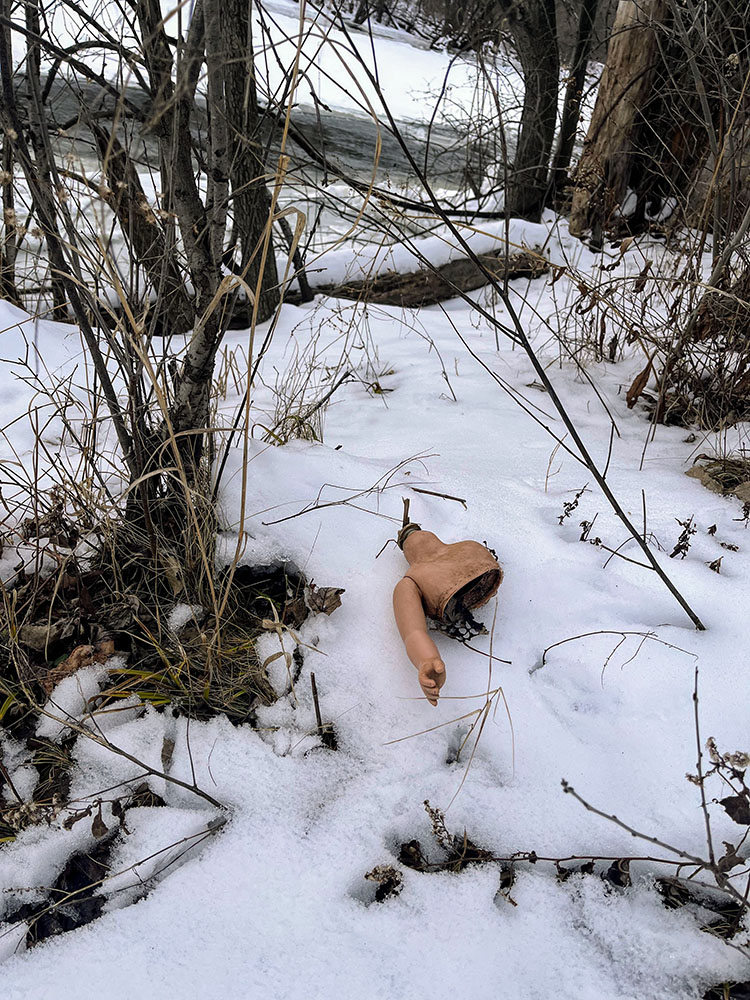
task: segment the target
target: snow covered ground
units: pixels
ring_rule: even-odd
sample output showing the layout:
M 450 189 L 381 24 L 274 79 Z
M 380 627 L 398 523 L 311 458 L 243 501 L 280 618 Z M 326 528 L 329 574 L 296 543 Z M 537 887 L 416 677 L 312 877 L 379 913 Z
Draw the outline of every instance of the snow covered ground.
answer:
M 638 562 L 641 557 L 584 468 L 555 441 L 566 432 L 527 358 L 462 300 L 412 311 L 321 298 L 303 307 L 285 306 L 253 395 L 243 563 L 292 560 L 319 584 L 346 588 L 336 614 L 309 619 L 301 630 L 306 659 L 294 692 L 259 712 L 260 728 L 191 722 L 139 707 L 98 720 L 113 743 L 155 768 L 201 788 L 226 806 L 227 823 L 216 831 L 218 811 L 187 790 L 156 776 L 148 784 L 168 805 L 132 810 L 115 848 L 102 918 L 23 952 L 23 927 L 1 923 L 12 907 L 41 898 L 72 853 L 95 844 L 89 822 L 63 828 L 66 812 L 0 846 L 0 941 L 4 1000 L 83 1000 L 272 998 L 276 1000 L 415 1000 L 463 996 L 489 1000 L 697 1000 L 715 982 L 750 979 L 747 959 L 700 928 L 710 916 L 694 907 L 665 909 L 653 879 L 675 869 L 652 859 L 632 861 L 633 886 L 617 890 L 600 877 L 611 862 L 598 862 L 594 873 L 558 880 L 554 860 L 574 856 L 675 858 L 586 810 L 560 787 L 564 778 L 593 806 L 686 853 L 706 855 L 706 836 L 698 789 L 684 778 L 697 765 L 692 695 L 698 666 L 700 732 L 725 750 L 750 750 L 744 676 L 750 593 L 750 538 L 740 502 L 710 493 L 685 473 L 698 452 L 724 452 L 744 442 L 745 427 L 717 439 L 661 426 L 643 453 L 650 426 L 642 407 L 626 408 L 625 391 L 645 362 L 636 349 L 619 363 L 589 362 L 587 370 L 598 392 L 561 355 L 553 332 L 572 323 L 577 283 L 550 275 L 512 284 L 520 316 L 568 411 L 624 508 L 647 531 L 666 571 L 708 628 L 699 634 L 654 573 L 581 539 L 581 522 L 596 519 L 590 537 Z M 449 677 L 437 710 L 423 700 L 392 619 L 391 593 L 406 564 L 393 539 L 408 496 L 413 517 L 447 541 L 476 538 L 495 548 L 506 573 L 496 601 L 481 614 L 493 636 L 475 640 L 476 653 L 438 634 Z M 29 375 L 36 371 L 46 385 L 65 374 L 83 399 L 87 365 L 78 334 L 0 303 L 2 478 L 23 495 L 39 431 L 54 465 L 76 461 L 71 439 Z M 539 862 L 518 864 L 508 900 L 497 862 L 437 874 L 413 871 L 397 861 L 401 843 L 416 839 L 439 860 L 423 801 L 445 810 L 447 827 L 499 857 L 535 851 Z M 138 766 L 81 737 L 74 746 L 73 800 L 142 776 Z M 512 245 L 539 246 L 555 265 L 571 262 L 594 284 L 602 261 L 569 237 L 564 223 L 549 217 L 543 225 L 511 224 Z M 278 427 L 285 404 L 306 408 L 346 370 L 353 373 L 322 414 L 322 440 L 264 444 L 263 427 Z M 232 555 L 241 521 L 242 450 L 231 453 L 221 487 L 222 553 Z M 352 259 L 346 247 L 320 260 L 332 279 L 409 265 L 406 248 Z M 95 665 L 55 689 L 48 710 L 77 717 L 106 669 Z M 23 796 L 37 781 L 24 747 L 0 736 L 2 758 Z M 668 265 L 668 253 L 646 241 L 630 246 L 609 277 L 638 274 L 647 255 Z M 382 864 L 402 871 L 403 891 L 380 904 L 365 874 Z M 324 718 L 335 724 L 339 750 L 325 750 L 317 739 L 309 676 L 315 670 Z M 713 841 L 737 843 L 739 827 L 712 801 Z M 222 362 L 224 373 L 240 370 L 248 334 L 232 332 Z M 229 424 L 245 387 L 229 376 L 216 418 Z M 424 255 L 439 263 L 454 254 L 444 232 L 419 243 Z M 690 516 L 698 528 L 684 559 L 668 557 Z M 28 552 L 5 549 L 0 566 L 5 583 Z M 477 250 L 498 245 L 502 225 L 474 236 Z M 481 291 L 476 299 L 503 319 L 503 308 Z M 276 660 L 270 678 L 284 689 L 283 660 Z M 87 417 L 84 406 L 66 416 L 79 429 Z M 468 729 L 492 697 L 484 728 Z M 414 487 L 461 498 L 465 503 L 415 491 Z M 569 517 L 560 516 L 585 486 Z M 707 566 L 721 556 L 721 574 Z
M 358 378 L 340 387 L 324 415 L 323 442 L 251 443 L 244 563 L 290 558 L 320 584 L 346 587 L 343 605 L 331 618 L 315 616 L 301 630 L 309 650 L 296 693 L 261 711 L 259 731 L 216 720 L 189 726 L 197 783 L 229 808 L 229 824 L 212 838 L 204 834 L 215 813 L 192 794 L 157 778 L 149 782 L 168 807 L 138 810 L 114 855 L 115 872 L 191 836 L 196 846 L 154 877 L 155 888 L 137 904 L 139 880 L 153 877 L 154 861 L 125 873 L 97 923 L 15 955 L 18 929 L 5 928 L 4 997 L 85 997 L 404 997 L 470 995 L 482 998 L 698 998 L 711 982 L 747 978 L 747 962 L 734 950 L 698 929 L 706 914 L 664 908 L 652 877 L 670 869 L 652 862 L 633 862 L 633 887 L 614 890 L 595 873 L 558 881 L 553 863 L 519 864 L 510 904 L 499 892 L 499 866 L 472 867 L 459 874 L 403 871 L 404 891 L 380 905 L 364 875 L 380 864 L 396 864 L 400 843 L 417 838 L 438 858 L 423 800 L 446 810 L 447 827 L 500 856 L 533 850 L 543 859 L 578 855 L 670 857 L 586 811 L 560 788 L 564 777 L 592 804 L 689 853 L 705 854 L 705 833 L 697 790 L 684 779 L 696 761 L 692 692 L 698 664 L 701 728 L 726 750 L 748 749 L 746 700 L 740 696 L 750 588 L 747 533 L 739 502 L 714 495 L 684 474 L 697 447 L 680 428 L 659 428 L 639 468 L 649 422 L 623 402 L 639 359 L 589 368 L 617 423 L 607 481 L 639 523 L 644 492 L 648 529 L 664 548 L 659 559 L 709 629 L 699 634 L 653 573 L 579 541 L 581 521 L 597 515 L 595 534 L 612 549 L 627 537 L 586 473 L 489 375 L 458 340 L 454 325 L 485 364 L 559 436 L 561 425 L 523 353 L 495 340 L 480 317 L 459 300 L 414 312 L 320 299 L 308 307 L 286 307 L 262 372 L 268 385 L 315 338 L 319 365 L 340 359 L 343 340 Z M 392 620 L 390 595 L 406 564 L 394 545 L 375 557 L 395 531 L 407 495 L 415 518 L 447 540 L 484 539 L 497 550 L 506 574 L 497 602 L 482 617 L 494 631 L 491 675 L 488 638 L 475 640 L 478 654 L 438 635 L 449 678 L 437 710 L 423 701 Z M 85 823 L 64 831 L 60 821 L 27 830 L 0 851 L 0 882 L 5 890 L 48 885 L 71 852 L 93 843 Z M 191 781 L 185 722 L 150 710 L 107 723 L 112 741 L 158 768 L 165 737 L 176 741 L 170 774 Z M 545 352 L 558 391 L 601 466 L 606 462 L 611 425 L 599 399 L 571 366 L 554 367 L 551 346 Z M 138 768 L 88 741 L 77 741 L 74 797 L 132 778 Z M 240 450 L 230 458 L 221 494 L 227 552 L 235 542 L 241 474 Z M 472 738 L 458 763 L 453 759 L 471 716 L 501 684 L 513 727 L 498 697 L 468 767 Z M 37 333 L 44 357 L 69 365 L 81 359 L 71 332 L 40 323 Z M 325 751 L 316 739 L 309 670 L 316 672 L 324 715 L 335 722 L 340 749 Z M 516 287 L 545 319 L 556 311 L 548 276 Z M 668 558 L 684 520 L 692 515 L 699 530 L 684 560 Z M 737 828 L 718 805 L 710 805 L 715 841 L 737 840 Z M 378 483 L 387 489 L 273 524 L 315 501 L 343 500 Z M 20 747 L 5 747 L 20 788 L 34 787 Z M 610 657 L 620 635 L 596 635 L 559 646 L 541 664 L 544 648 L 572 636 L 605 630 L 633 633 Z M 9 363 L 4 378 L 7 417 L 23 403 Z M 258 423 L 268 426 L 274 393 L 260 387 L 253 408 Z M 526 236 L 552 233 L 552 254 L 566 252 L 565 226 L 551 223 Z M 563 505 L 588 483 L 575 511 L 560 524 Z M 527 314 L 537 344 L 549 337 L 539 318 Z M 9 327 L 1 336 L 6 359 L 19 350 Z M 414 486 L 461 497 L 467 505 L 412 491 Z M 623 269 L 639 267 L 636 247 L 624 257 Z M 594 256 L 582 250 L 578 267 L 596 267 Z M 21 317 L 3 305 L 4 328 Z M 17 424 L 18 452 L 32 443 Z M 240 397 L 232 392 L 221 406 L 230 413 Z M 60 692 L 61 704 L 75 712 L 75 698 Z M 232 333 L 228 346 L 240 348 L 246 335 Z M 724 556 L 720 576 L 706 564 Z

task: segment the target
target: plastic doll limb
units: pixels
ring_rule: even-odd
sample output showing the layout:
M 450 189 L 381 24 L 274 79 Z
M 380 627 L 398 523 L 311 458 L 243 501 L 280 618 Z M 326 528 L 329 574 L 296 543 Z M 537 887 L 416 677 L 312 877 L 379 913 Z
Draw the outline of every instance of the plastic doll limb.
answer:
M 433 706 L 437 706 L 440 689 L 445 682 L 446 678 L 445 666 L 443 662 L 440 658 L 435 658 L 424 661 L 419 668 L 419 682 L 425 696 Z
M 440 689 L 445 682 L 445 667 L 434 642 L 427 632 L 427 627 L 420 590 L 412 579 L 403 578 L 394 590 L 393 600 L 396 622 L 410 660 L 419 672 L 420 685 L 431 704 L 436 705 Z

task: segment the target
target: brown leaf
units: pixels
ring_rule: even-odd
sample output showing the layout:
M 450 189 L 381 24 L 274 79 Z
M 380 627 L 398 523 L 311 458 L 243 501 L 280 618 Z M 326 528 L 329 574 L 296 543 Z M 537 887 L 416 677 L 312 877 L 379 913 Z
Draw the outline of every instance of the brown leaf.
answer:
M 628 408 L 632 409 L 638 401 L 648 382 L 652 368 L 652 363 L 650 360 L 645 368 L 639 373 L 633 381 L 626 395 L 626 403 Z
M 516 905 L 510 896 L 510 892 L 515 882 L 515 867 L 513 864 L 503 863 L 500 869 L 500 878 L 498 891 L 495 898 L 497 899 L 498 895 L 502 896 L 514 905 Z
M 167 771 L 172 761 L 175 746 L 175 742 L 173 738 L 165 736 L 163 742 L 161 754 L 162 771 Z
M 725 874 L 732 869 L 744 864 L 744 860 L 737 855 L 735 846 L 725 841 L 724 843 L 725 849 L 725 855 L 717 861 L 717 866 L 720 872 Z
M 400 871 L 390 865 L 379 865 L 365 874 L 364 878 L 378 883 L 375 896 L 376 901 L 381 902 L 399 894 L 403 887 L 403 877 Z
M 62 825 L 64 829 L 69 830 L 78 822 L 91 815 L 93 806 L 89 806 L 88 808 L 75 812 L 65 819 Z
M 115 649 L 114 640 L 110 639 L 106 639 L 97 642 L 94 648 L 93 661 L 97 663 L 106 663 L 115 653 Z
M 299 628 L 308 616 L 309 611 L 302 594 L 285 603 L 283 613 L 283 621 L 286 626 L 293 628 Z
M 652 261 L 647 259 L 643 268 L 639 274 L 633 285 L 633 290 L 637 293 L 641 292 L 645 286 L 647 277 L 652 267 Z
M 94 647 L 90 645 L 81 645 L 74 648 L 67 658 L 53 668 L 47 671 L 47 676 L 41 681 L 45 691 L 48 695 L 61 680 L 77 672 L 80 668 L 92 665 L 94 654 Z
M 710 473 L 704 466 L 698 465 L 694 465 L 684 473 L 689 477 L 698 479 L 706 488 L 715 493 L 723 494 L 724 490 L 722 486 Z
M 132 624 L 134 616 L 140 613 L 141 609 L 141 604 L 137 596 L 132 594 L 127 594 L 120 597 L 118 604 L 107 611 L 103 624 L 105 624 L 108 630 L 114 632 L 127 630 Z
M 721 798 L 720 803 L 733 821 L 741 825 L 750 825 L 750 804 L 746 796 L 742 795 L 737 795 Z
M 613 886 L 620 888 L 628 888 L 632 883 L 630 871 L 630 860 L 626 858 L 614 861 L 606 873 L 603 873 L 602 878 Z
M 66 638 L 72 634 L 74 626 L 73 620 L 62 620 L 48 624 L 26 624 L 19 629 L 18 636 L 19 643 L 37 652 L 43 652 L 47 645 Z
M 332 614 L 342 603 L 340 595 L 345 592 L 344 588 L 326 587 L 318 588 L 311 581 L 306 594 L 308 606 L 313 613 L 322 613 L 328 615 Z
M 399 861 L 404 865 L 422 872 L 427 869 L 429 863 L 423 852 L 421 844 L 418 840 L 410 840 L 412 841 L 402 843 L 399 852 Z
M 750 481 L 744 481 L 729 491 L 744 503 L 750 501 Z
M 106 835 L 109 831 L 102 818 L 101 811 L 101 805 L 99 810 L 92 823 L 91 833 L 98 839 Z
M 170 554 L 165 554 L 161 560 L 163 574 L 170 586 L 174 597 L 176 597 L 185 590 L 184 585 L 182 567 L 176 557 Z

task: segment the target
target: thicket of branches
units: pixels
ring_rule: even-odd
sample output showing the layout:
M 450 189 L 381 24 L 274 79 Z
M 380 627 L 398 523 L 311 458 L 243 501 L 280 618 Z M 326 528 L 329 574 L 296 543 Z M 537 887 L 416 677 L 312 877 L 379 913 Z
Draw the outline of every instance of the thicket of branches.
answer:
M 206 472 L 211 459 L 210 388 L 217 353 L 230 321 L 254 327 L 275 315 L 285 282 L 276 270 L 275 251 L 283 245 L 300 273 L 299 243 L 315 221 L 278 204 L 287 183 L 300 178 L 318 191 L 318 207 L 400 239 L 409 232 L 408 210 L 434 211 L 443 219 L 473 211 L 438 200 L 407 146 L 403 148 L 422 185 L 420 194 L 402 197 L 350 174 L 326 149 L 321 137 L 302 130 L 291 115 L 297 86 L 307 72 L 296 54 L 273 91 L 255 67 L 254 49 L 273 63 L 270 23 L 258 6 L 261 39 L 253 38 L 253 10 L 239 1 L 198 0 L 189 18 L 181 6 L 166 14 L 158 0 L 116 1 L 92 15 L 70 0 L 47 7 L 37 0 L 15 7 L 12 0 L 1 0 L 4 237 L 0 262 L 0 293 L 26 307 L 32 294 L 54 317 L 73 319 L 83 332 L 127 469 L 129 518 L 147 531 L 160 501 L 168 536 L 184 523 L 181 494 L 198 486 L 211 508 Z M 647 374 L 659 373 L 657 419 L 697 420 L 707 426 L 745 415 L 750 360 L 746 346 L 748 268 L 741 253 L 750 219 L 747 206 L 748 14 L 739 0 L 724 0 L 707 11 L 693 0 L 621 0 L 595 112 L 579 165 L 570 177 L 588 62 L 606 3 L 584 0 L 573 7 L 577 36 L 564 61 L 559 5 L 552 0 L 479 0 L 466 6 L 447 0 L 423 0 L 419 3 L 338 5 L 331 23 L 341 27 L 375 20 L 452 37 L 455 47 L 477 50 L 509 37 L 523 74 L 523 104 L 517 140 L 509 146 L 500 99 L 480 51 L 477 76 L 498 109 L 491 126 L 498 134 L 489 184 L 504 186 L 505 212 L 538 220 L 546 204 L 571 209 L 571 230 L 593 235 L 593 245 L 655 227 L 664 231 L 666 218 L 698 224 L 676 295 L 652 327 L 620 311 L 617 343 L 636 339 L 647 349 Z M 361 211 L 325 188 L 328 176 L 337 176 L 364 198 Z M 73 135 L 97 165 L 90 173 L 65 152 L 61 137 Z M 467 165 L 465 196 L 477 200 L 487 188 L 482 168 L 472 177 Z M 707 285 L 699 270 L 701 252 L 711 241 L 716 265 Z M 404 139 L 386 106 L 377 127 L 398 144 Z M 78 41 L 64 41 L 59 28 L 67 16 L 79 26 Z M 557 122 L 561 65 L 567 73 L 562 123 Z M 172 349 L 171 337 L 191 333 L 185 350 Z M 322 184 L 304 173 L 305 163 L 324 173 Z M 259 359 L 249 357 L 249 378 Z

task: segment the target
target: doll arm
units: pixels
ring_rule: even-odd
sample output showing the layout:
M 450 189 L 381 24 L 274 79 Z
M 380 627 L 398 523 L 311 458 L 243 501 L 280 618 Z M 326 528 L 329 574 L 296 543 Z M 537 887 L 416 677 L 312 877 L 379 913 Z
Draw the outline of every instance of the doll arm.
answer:
M 436 705 L 440 689 L 445 681 L 445 667 L 434 642 L 428 633 L 421 595 L 416 583 L 406 576 L 396 586 L 393 596 L 393 603 L 396 622 L 409 659 L 419 672 L 419 679 L 423 692 L 432 705 Z

